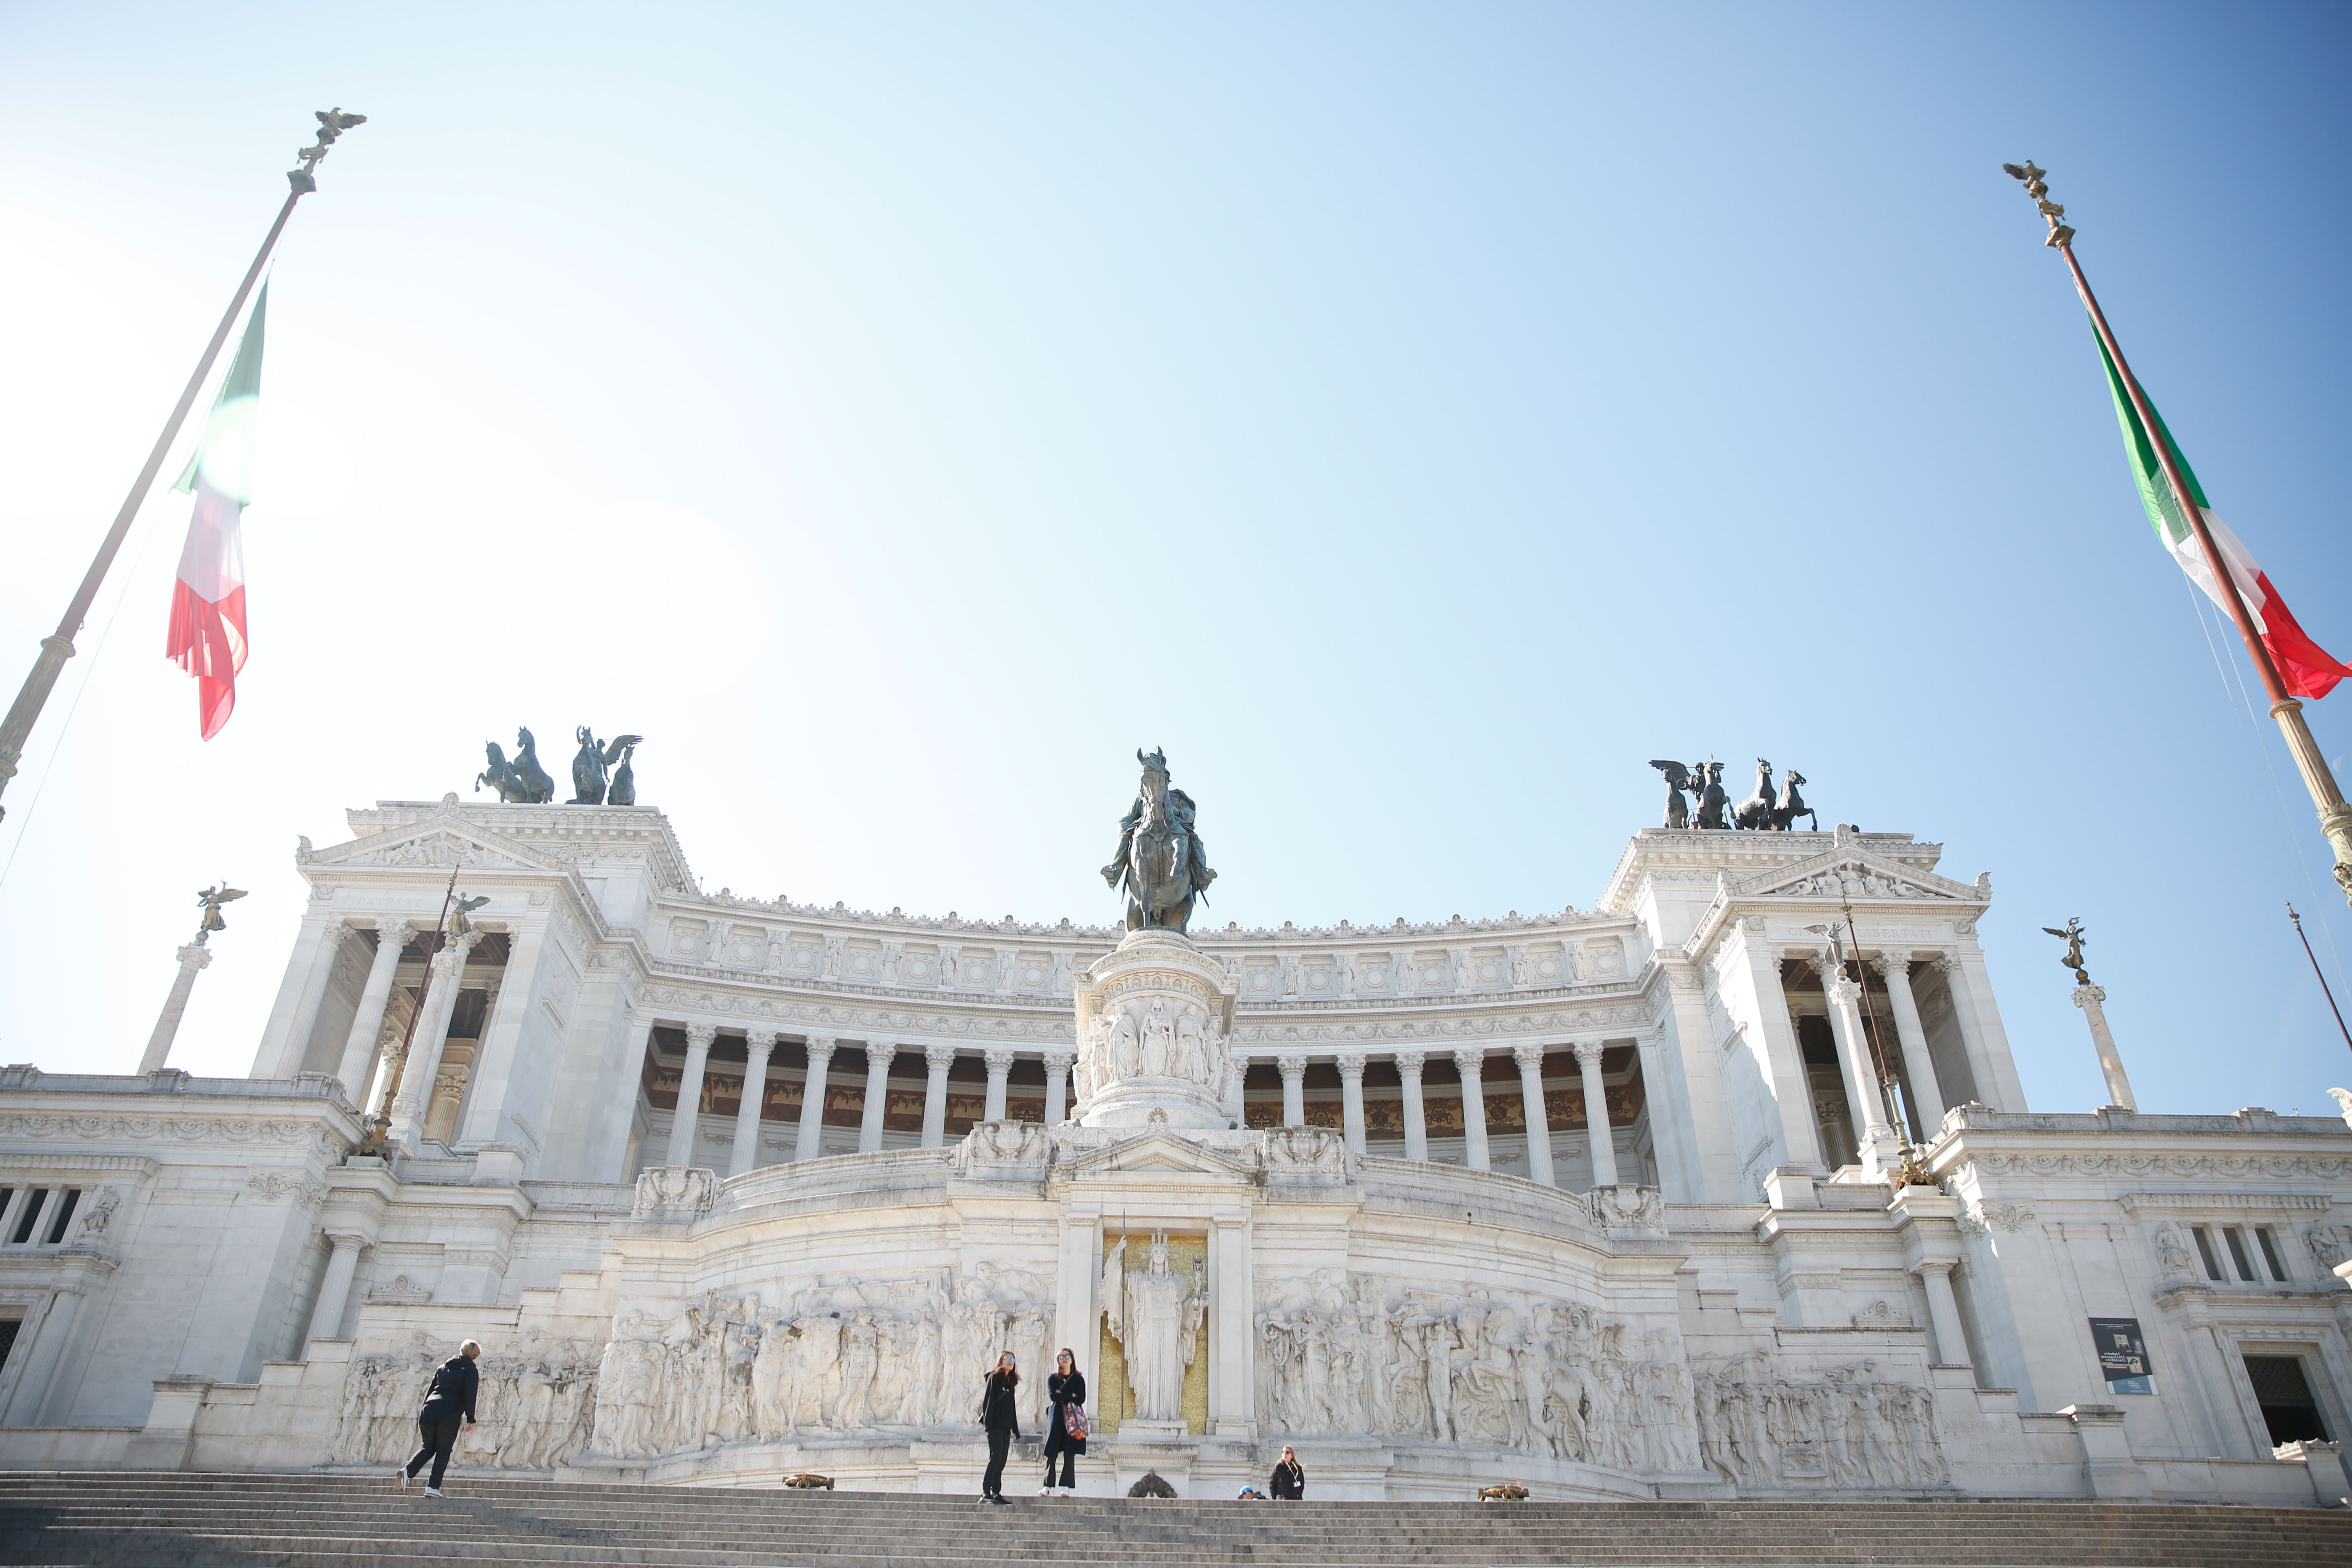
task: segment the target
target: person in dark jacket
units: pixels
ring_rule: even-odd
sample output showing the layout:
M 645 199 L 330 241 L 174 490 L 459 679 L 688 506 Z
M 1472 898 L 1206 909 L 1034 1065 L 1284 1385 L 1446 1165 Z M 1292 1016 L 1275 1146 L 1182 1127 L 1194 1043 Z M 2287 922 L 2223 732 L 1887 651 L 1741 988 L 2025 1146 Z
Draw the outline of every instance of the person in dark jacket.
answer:
M 1049 1375 L 1047 1390 L 1049 1404 L 1044 1448 L 1045 1472 L 1039 1496 L 1051 1496 L 1055 1489 L 1055 1472 L 1057 1455 L 1061 1462 L 1060 1491 L 1075 1498 L 1075 1457 L 1085 1454 L 1087 1438 L 1082 1435 L 1073 1437 L 1067 1430 L 1067 1411 L 1074 1406 L 1083 1415 L 1087 1387 L 1083 1373 L 1076 1370 L 1073 1352 L 1066 1348 L 1058 1353 L 1055 1372 Z
M 403 1491 L 428 1460 L 433 1467 L 425 1495 L 436 1498 L 443 1497 L 440 1489 L 454 1446 L 461 1431 L 473 1426 L 479 1377 L 475 1363 L 483 1352 L 479 1342 L 469 1339 L 461 1344 L 458 1353 L 436 1369 L 426 1400 L 418 1417 L 423 1444 L 418 1453 L 397 1474 L 398 1485 Z
M 1007 1502 L 1002 1492 L 1003 1473 L 1012 1441 L 1018 1436 L 1015 1392 L 1019 1380 L 1015 1356 L 1008 1351 L 1002 1353 L 996 1367 L 987 1373 L 981 1404 L 980 1421 L 987 1434 L 990 1459 L 983 1479 L 983 1500 L 995 1505 Z
M 1292 1447 L 1286 1445 L 1282 1450 L 1280 1459 L 1272 1473 L 1268 1489 L 1274 1500 L 1304 1500 L 1304 1471 Z

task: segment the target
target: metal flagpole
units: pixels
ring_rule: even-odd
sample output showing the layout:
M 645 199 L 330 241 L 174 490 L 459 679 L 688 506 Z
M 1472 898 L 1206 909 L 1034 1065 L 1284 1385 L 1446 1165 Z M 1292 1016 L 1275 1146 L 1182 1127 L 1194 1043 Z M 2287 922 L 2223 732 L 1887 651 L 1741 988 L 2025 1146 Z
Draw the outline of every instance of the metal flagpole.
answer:
M 2221 553 L 2148 399 L 2128 366 L 2070 244 L 2076 231 L 2063 222 L 2064 208 L 2047 200 L 2046 173 L 2029 161 L 2023 165 L 2004 165 L 2004 170 L 2021 182 L 2050 226 L 2045 244 L 2061 253 L 2155 451 L 2177 505 L 2190 525 L 2211 574 L 2223 584 L 2230 610 L 2271 700 L 2271 709 L 2315 804 L 2323 831 L 2335 856 L 2334 876 L 2352 902 L 2352 813 L 2302 714 L 2303 703 L 2289 693 L 2255 626 L 2228 563 Z
M 2302 928 L 2299 915 L 2289 901 L 2286 908 L 2311 964 L 2335 1016 L 2348 1047 L 2352 1047 L 2352 1028 L 2347 1026 L 2309 942 L 2307 935 Z
M 287 174 L 290 188 L 284 203 L 53 635 L 43 639 L 40 653 L 0 729 L 0 792 L 16 773 L 26 742 L 67 659 L 77 652 L 72 640 L 85 621 L 100 588 L 205 381 L 299 197 L 315 190 L 314 168 L 343 131 L 366 121 L 363 115 L 345 114 L 339 109 L 319 112 L 319 142 L 299 152 L 300 166 Z

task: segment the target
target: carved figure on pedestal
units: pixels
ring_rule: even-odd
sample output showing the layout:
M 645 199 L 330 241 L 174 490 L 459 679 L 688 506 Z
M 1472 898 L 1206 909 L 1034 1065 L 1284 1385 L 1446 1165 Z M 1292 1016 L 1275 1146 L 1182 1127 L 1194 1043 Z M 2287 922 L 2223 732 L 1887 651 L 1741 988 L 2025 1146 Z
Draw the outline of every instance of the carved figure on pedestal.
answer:
M 2061 961 L 2063 965 L 2074 971 L 2080 984 L 2091 984 L 2085 967 L 2083 950 L 2087 942 L 2087 936 L 2077 917 L 2071 917 L 2065 928 L 2042 928 L 2047 933 L 2060 938 L 2067 942 L 2066 951 Z
M 1129 931 L 1155 927 L 1185 931 L 1196 897 L 1205 903 L 1205 890 L 1217 874 L 1207 867 L 1205 850 L 1194 826 L 1195 806 L 1188 795 L 1171 789 L 1164 753 L 1157 749 L 1149 756 L 1136 752 L 1143 770 L 1140 793 L 1120 824 L 1118 846 L 1114 859 L 1101 869 L 1107 883 L 1126 892 L 1126 926 Z
M 1200 1328 L 1207 1304 L 1205 1287 L 1198 1272 L 1187 1277 L 1170 1270 L 1167 1236 L 1162 1231 L 1152 1237 L 1148 1271 L 1129 1272 L 1125 1268 L 1125 1237 L 1107 1248 L 1101 1279 L 1102 1298 L 1111 1331 L 1125 1351 L 1135 1419 L 1150 1422 L 1171 1422 L 1181 1418 L 1184 1373 L 1198 1353 Z
M 199 891 L 197 898 L 204 911 L 194 941 L 204 943 L 210 933 L 226 929 L 226 922 L 220 912 L 222 905 L 248 896 L 247 890 L 231 889 L 225 882 Z

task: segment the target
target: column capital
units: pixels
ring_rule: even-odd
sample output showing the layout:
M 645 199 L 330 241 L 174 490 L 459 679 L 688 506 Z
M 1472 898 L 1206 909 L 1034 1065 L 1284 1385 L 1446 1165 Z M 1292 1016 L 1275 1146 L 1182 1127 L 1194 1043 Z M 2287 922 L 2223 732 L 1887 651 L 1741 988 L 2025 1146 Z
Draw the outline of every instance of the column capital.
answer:
M 416 933 L 417 926 L 412 919 L 404 918 L 379 917 L 375 927 L 380 945 L 389 942 L 396 949 L 404 946 Z
M 2098 1003 L 2103 1003 L 2106 994 L 2102 986 L 2085 984 L 2074 988 L 2070 994 L 2074 1005 L 2080 1008 L 2087 1008 Z
M 707 1053 L 715 1040 L 718 1031 L 716 1025 L 705 1023 L 688 1023 L 684 1030 L 689 1053 Z
M 924 1056 L 928 1067 L 931 1071 L 943 1072 L 950 1069 L 958 1055 L 957 1049 L 953 1045 L 940 1044 L 931 1044 L 924 1047 Z
M 1860 984 L 1843 973 L 1832 971 L 1833 977 L 1828 980 L 1825 990 L 1832 1003 L 1851 1008 L 1858 1004 L 1863 993 Z
M 1043 1062 L 1049 1072 L 1066 1073 L 1073 1068 L 1077 1058 L 1076 1050 L 1066 1049 L 1047 1049 L 1042 1053 Z
M 1931 1277 L 1942 1277 L 1948 1279 L 1957 1266 L 1957 1260 L 1943 1260 L 1925 1259 L 1913 1268 L 1912 1272 L 1924 1280 Z
M 1958 971 L 1960 964 L 1958 955 L 1948 951 L 1940 951 L 1927 956 L 1927 961 L 1931 968 L 1948 978 Z
M 1572 1042 L 1571 1048 L 1581 1068 L 1597 1068 L 1601 1064 L 1605 1048 L 1605 1042 L 1596 1039 L 1588 1039 Z
M 183 967 L 199 971 L 209 966 L 212 960 L 212 952 L 208 946 L 198 943 L 187 943 L 176 950 L 176 957 Z
M 1275 1061 L 1280 1075 L 1286 1083 L 1301 1081 L 1307 1069 L 1308 1059 L 1305 1054 L 1290 1053 L 1278 1056 Z
M 450 945 L 452 950 L 462 955 L 468 954 L 479 942 L 486 933 L 478 928 L 468 931 L 457 937 Z
M 887 1068 L 892 1062 L 901 1047 L 898 1042 L 887 1039 L 870 1038 L 864 1042 L 870 1067 Z
M 813 1066 L 829 1059 L 836 1052 L 838 1041 L 835 1037 L 813 1035 L 805 1037 L 804 1048 Z
M 982 1051 L 983 1061 L 991 1074 L 1003 1074 L 1008 1072 L 1017 1058 L 1017 1051 L 1009 1047 L 992 1047 Z
M 1453 1050 L 1452 1055 L 1459 1073 L 1466 1079 L 1477 1078 L 1481 1074 L 1486 1052 L 1484 1047 L 1463 1047 Z
M 322 1229 L 322 1234 L 335 1250 L 356 1249 L 369 1245 L 372 1237 L 364 1232 L 330 1226 Z
M 1424 1070 L 1427 1052 L 1420 1049 L 1396 1051 L 1392 1059 L 1401 1075 L 1417 1079 Z
M 1369 1060 L 1369 1056 L 1361 1051 L 1337 1054 L 1335 1060 L 1339 1071 L 1343 1079 L 1353 1078 L 1360 1079 L 1365 1070 Z
M 1878 950 L 1868 961 L 1871 966 L 1890 983 L 1897 977 L 1907 978 L 1912 954 L 1908 949 L 1888 948 Z
M 1515 1063 L 1521 1072 L 1540 1072 L 1548 1048 L 1540 1043 L 1528 1042 L 1513 1046 L 1511 1053 Z
M 746 1048 L 749 1055 L 764 1058 L 771 1054 L 778 1040 L 778 1031 L 772 1029 L 761 1029 L 746 1032 Z

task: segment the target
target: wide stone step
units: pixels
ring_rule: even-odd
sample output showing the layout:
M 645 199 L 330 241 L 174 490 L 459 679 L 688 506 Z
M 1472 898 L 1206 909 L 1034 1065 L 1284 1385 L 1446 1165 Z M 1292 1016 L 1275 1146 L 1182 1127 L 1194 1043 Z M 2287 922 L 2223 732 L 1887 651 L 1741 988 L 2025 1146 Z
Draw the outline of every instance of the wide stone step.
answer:
M 1516 1564 L 1683 1565 L 1698 1556 L 1714 1564 L 1937 1564 L 1956 1568 L 2307 1568 L 2352 1564 L 2352 1516 L 2305 1510 L 2000 1501 L 1528 1502 L 1512 1505 L 1022 1499 L 1001 1510 L 957 1496 L 554 1484 L 453 1476 L 446 1500 L 402 1494 L 379 1475 L 0 1474 L 0 1563 L 95 1568 L 446 1568 L 527 1563 L 656 1568 L 935 1568 L 943 1562 L 1100 1568 L 1107 1561 L 1160 1568 L 1500 1568 Z

